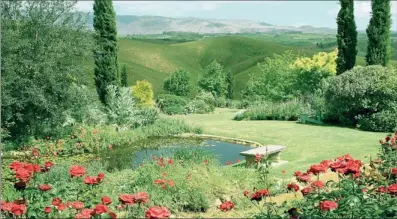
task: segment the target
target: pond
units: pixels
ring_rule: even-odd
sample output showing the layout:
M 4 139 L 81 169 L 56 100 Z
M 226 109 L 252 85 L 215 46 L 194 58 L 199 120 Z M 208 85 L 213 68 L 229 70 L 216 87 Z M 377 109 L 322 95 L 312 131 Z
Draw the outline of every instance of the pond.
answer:
M 227 162 L 236 163 L 236 160 L 243 160 L 246 158 L 240 155 L 240 152 L 252 149 L 254 147 L 213 140 L 193 139 L 166 138 L 168 139 L 154 139 L 143 141 L 139 144 L 139 143 L 133 147 L 125 147 L 113 150 L 105 155 L 110 165 L 115 168 L 119 169 L 137 167 L 146 160 L 152 160 L 152 156 L 161 157 L 173 157 L 174 155 L 183 156 L 183 151 L 197 151 L 201 154 L 206 154 L 216 159 L 220 165 L 226 165 Z

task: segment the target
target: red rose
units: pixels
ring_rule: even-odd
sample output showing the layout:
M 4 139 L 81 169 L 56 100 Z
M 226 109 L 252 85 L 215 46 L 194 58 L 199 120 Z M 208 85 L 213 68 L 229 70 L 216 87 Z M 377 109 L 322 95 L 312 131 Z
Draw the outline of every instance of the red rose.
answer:
M 124 194 L 119 197 L 119 201 L 123 204 L 131 205 L 135 203 L 134 200 L 134 195 L 130 194 Z
M 72 178 L 73 177 L 79 177 L 84 175 L 85 173 L 86 175 L 86 170 L 85 168 L 81 166 L 74 165 L 70 168 L 69 172 Z
M 156 157 L 156 156 L 153 155 L 152 158 L 154 160 L 158 159 Z
M 297 170 L 294 174 L 295 177 L 298 177 L 302 175 L 302 172 L 298 171 Z
M 387 136 L 385 139 L 386 142 L 389 142 L 390 140 L 390 136 Z
M 326 173 L 327 169 L 328 169 L 328 167 L 322 164 L 314 164 L 316 165 L 311 165 L 309 171 L 308 169 L 307 173 L 311 173 L 315 175 L 318 175 L 320 172 L 325 173 Z
M 397 175 L 397 168 L 396 167 L 391 169 L 391 174 L 396 175 Z
M 160 185 L 165 184 L 165 180 L 163 179 L 156 179 L 155 181 L 154 179 L 154 184 Z
M 299 190 L 299 186 L 297 184 L 293 183 L 287 185 L 287 190 L 292 190 L 296 192 Z
M 176 185 L 175 184 L 173 180 L 168 180 L 167 183 L 168 181 L 168 185 L 172 187 Z
M 50 161 L 46 161 L 48 162 L 45 162 L 44 166 L 45 168 L 49 168 L 53 166 L 54 164 Z
M 84 203 L 79 201 L 74 201 L 76 202 L 73 202 L 71 206 L 73 209 L 80 210 L 84 208 Z
M 30 171 L 24 168 L 19 168 L 19 169 L 15 171 L 17 172 L 15 174 L 17 179 L 19 179 L 25 182 L 29 181 L 32 175 Z
M 305 196 L 309 194 L 311 191 L 312 193 L 313 188 L 311 187 L 307 187 L 303 189 L 302 188 L 301 192 L 303 196 Z
M 37 148 L 35 148 L 32 150 L 32 154 L 34 157 L 38 157 L 39 156 L 39 152 L 38 152 Z
M 311 184 L 312 186 L 313 187 L 321 189 L 324 188 L 325 185 L 324 184 L 322 181 L 316 181 Z
M 47 191 L 51 190 L 51 186 L 47 184 L 43 184 L 39 186 L 38 189 L 42 191 Z
M 107 196 L 103 196 L 101 199 L 101 200 L 104 205 L 108 205 L 112 203 L 112 200 Z
M 17 161 L 15 161 L 11 163 L 9 167 L 11 169 L 15 171 L 23 167 L 24 165 L 24 163 Z
M 208 164 L 208 160 L 204 160 L 203 162 L 206 166 Z
M 151 219 L 168 218 L 170 215 L 170 213 L 166 207 L 161 207 L 153 206 L 146 210 L 145 215 L 146 218 Z
M 235 163 L 239 163 L 240 161 L 240 159 L 237 159 L 235 162 Z
M 44 210 L 44 212 L 48 214 L 51 213 L 52 209 L 51 207 L 45 207 Z
M 1 203 L 1 211 L 7 212 L 11 212 L 12 208 L 12 206 L 15 204 L 12 202 L 6 202 L 2 200 Z
M 382 186 L 380 187 L 378 187 L 376 191 L 380 193 L 386 193 L 386 187 Z
M 87 176 L 86 176 L 83 181 L 85 184 L 92 185 L 98 184 L 98 180 L 97 177 Z
M 106 205 L 102 204 L 97 204 L 99 205 L 96 205 L 94 209 L 95 213 L 95 214 L 100 215 L 100 214 L 108 212 L 108 207 Z
M 329 167 L 329 165 L 333 162 L 329 160 L 323 160 L 323 162 L 322 160 L 320 164 L 325 166 L 328 167 Z
M 248 197 L 249 195 L 249 191 L 245 190 L 243 193 L 245 197 Z
M 61 199 L 57 197 L 58 198 L 54 198 L 52 202 L 52 205 L 57 206 L 62 203 L 62 200 Z
M 63 211 L 67 208 L 65 204 L 61 203 L 55 207 L 60 211 Z
M 260 163 L 260 162 L 263 157 L 263 155 L 257 154 L 255 156 L 255 161 L 256 163 Z
M 101 172 L 97 174 L 99 175 L 97 177 L 99 182 L 103 180 L 105 176 L 105 174 Z
M 393 184 L 387 187 L 387 191 L 389 194 L 396 193 L 397 193 L 397 184 Z
M 261 190 L 260 190 L 251 195 L 251 200 L 260 201 L 261 201 L 264 196 L 269 196 L 270 194 L 268 190 L 264 189 L 263 189 Z
M 83 209 L 81 212 L 82 214 L 87 216 L 89 216 L 85 218 L 89 218 L 91 216 L 95 215 L 95 211 L 91 209 Z
M 226 164 L 227 165 L 231 165 L 231 162 L 227 161 Z
M 329 211 L 337 208 L 338 206 L 338 204 L 336 202 L 327 200 L 328 201 L 321 201 L 320 204 L 320 209 L 324 211 Z
M 149 195 L 145 192 L 138 192 L 134 197 L 134 201 L 137 203 L 148 203 L 149 201 Z
M 305 173 L 303 174 L 302 174 L 296 177 L 298 182 L 300 182 L 307 183 L 311 181 L 311 176 L 309 174 Z
M 40 165 L 36 164 L 34 166 L 33 164 L 34 172 L 40 172 L 41 170 Z
M 221 211 L 225 212 L 230 210 L 234 208 L 234 204 L 230 201 L 225 201 L 227 202 L 222 203 L 220 206 Z
M 26 213 L 26 206 L 23 204 L 13 204 L 11 208 L 11 213 L 15 215 L 16 216 L 18 216 Z
M 173 164 L 173 160 L 171 158 L 168 160 L 168 164 L 171 164 L 169 165 Z

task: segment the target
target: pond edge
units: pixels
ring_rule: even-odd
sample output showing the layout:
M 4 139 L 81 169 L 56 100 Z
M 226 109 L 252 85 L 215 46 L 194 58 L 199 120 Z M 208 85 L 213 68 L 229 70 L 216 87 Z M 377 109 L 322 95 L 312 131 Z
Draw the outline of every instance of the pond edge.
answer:
M 198 138 L 210 140 L 222 141 L 237 144 L 241 144 L 241 145 L 257 147 L 263 146 L 264 145 L 258 142 L 247 140 L 235 138 L 220 136 L 205 134 L 186 133 L 182 133 L 184 134 L 177 135 L 175 136 L 185 138 L 189 138 L 193 137 Z

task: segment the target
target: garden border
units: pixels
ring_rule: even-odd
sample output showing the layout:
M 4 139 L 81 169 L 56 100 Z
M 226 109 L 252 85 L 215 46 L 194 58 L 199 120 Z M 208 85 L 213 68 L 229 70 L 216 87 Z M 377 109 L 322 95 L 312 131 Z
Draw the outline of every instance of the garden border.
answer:
M 264 146 L 264 145 L 258 142 L 247 140 L 242 139 L 234 138 L 227 137 L 214 135 L 204 134 L 185 133 L 181 134 L 176 136 L 185 138 L 194 137 L 199 138 L 212 140 L 221 141 L 237 144 L 241 144 L 241 145 L 257 147 Z

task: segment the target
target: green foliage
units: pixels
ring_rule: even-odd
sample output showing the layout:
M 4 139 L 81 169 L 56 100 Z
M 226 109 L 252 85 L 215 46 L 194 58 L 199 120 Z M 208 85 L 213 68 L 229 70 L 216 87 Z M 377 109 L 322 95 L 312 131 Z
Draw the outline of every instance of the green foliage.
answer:
M 186 123 L 185 121 L 177 119 L 168 118 L 164 118 L 156 121 L 154 124 L 147 126 L 142 127 L 136 130 L 136 134 L 141 132 L 144 136 L 149 137 L 162 137 L 173 136 L 178 134 L 187 133 L 191 133 L 202 134 L 202 130 L 201 128 L 196 126 L 192 126 Z
M 231 99 L 233 98 L 234 89 L 235 83 L 233 74 L 229 71 L 226 77 L 227 89 L 226 98 Z
M 358 123 L 358 127 L 363 130 L 366 131 L 390 132 L 393 132 L 397 130 L 397 109 L 392 109 L 390 110 L 385 110 L 378 112 L 372 114 L 372 115 L 362 118 L 359 119 Z
M 62 133 L 62 126 L 67 116 L 67 111 L 73 111 L 75 106 L 81 104 L 86 104 L 79 96 L 75 96 L 73 82 L 79 86 L 86 66 L 81 60 L 86 60 L 90 55 L 86 53 L 92 49 L 91 35 L 86 29 L 84 15 L 71 10 L 76 2 L 68 1 L 31 1 L 27 2 L 13 1 L 1 1 L 2 10 L 1 17 L 2 22 L 1 65 L 1 111 L 1 127 L 8 130 L 11 138 L 22 139 L 29 135 L 37 136 L 58 135 Z
M 225 95 L 227 91 L 227 87 L 226 76 L 224 71 L 223 66 L 214 60 L 213 62 L 206 67 L 205 72 L 202 77 L 198 83 L 199 86 L 203 91 L 210 92 L 215 96 L 218 97 L 223 96 Z
M 288 51 L 280 55 L 274 54 L 272 58 L 266 58 L 264 63 L 259 65 L 262 71 L 259 77 L 251 76 L 243 93 L 244 98 L 252 99 L 256 96 L 262 97 L 262 99 L 275 101 L 286 100 L 290 99 L 294 97 L 295 89 L 293 89 L 294 81 L 294 71 L 293 64 L 298 56 L 289 51 Z
M 154 96 L 152 84 L 145 80 L 142 81 L 136 81 L 136 84 L 131 88 L 132 90 L 132 95 L 139 101 L 139 105 L 143 107 L 153 107 L 154 103 L 154 101 L 153 96 Z
M 165 79 L 164 81 L 164 85 L 163 87 L 166 92 L 179 96 L 187 96 L 190 92 L 192 87 L 190 83 L 190 74 L 185 70 L 176 70 L 171 76 L 171 77 Z
M 299 91 L 299 93 L 305 95 L 314 93 L 316 90 L 320 89 L 324 80 L 336 74 L 336 64 L 335 60 L 338 53 L 336 49 L 335 51 L 328 53 L 321 52 L 315 55 L 311 58 L 303 57 L 305 58 L 299 58 L 295 61 L 294 66 L 296 73 L 296 79 L 295 90 Z
M 107 92 L 107 99 L 106 101 L 108 104 L 106 108 L 108 117 L 108 123 L 116 125 L 120 129 L 127 129 L 131 128 L 135 120 L 135 115 L 138 113 L 139 109 L 131 93 L 129 88 L 119 88 L 113 85 L 109 85 Z
M 200 99 L 196 99 L 192 100 L 187 104 L 186 109 L 187 113 L 193 113 L 200 114 L 209 113 L 214 111 L 215 107 L 212 105 L 207 104 L 204 100 Z
M 95 31 L 96 48 L 94 50 L 94 59 L 95 67 L 94 71 L 96 88 L 101 102 L 107 105 L 106 100 L 106 95 L 107 87 L 111 85 L 119 85 L 120 81 L 117 52 L 118 52 L 117 33 L 115 14 L 112 1 L 110 0 L 95 0 L 93 8 L 94 14 L 93 26 Z
M 214 106 L 215 106 L 216 99 L 215 99 L 214 95 L 210 92 L 201 91 L 196 95 L 195 99 L 198 100 L 202 100 L 209 105 Z
M 380 66 L 370 66 L 366 67 L 356 67 L 334 78 L 331 82 L 325 94 L 327 113 L 327 119 L 336 121 L 346 125 L 356 125 L 359 119 L 369 117 L 374 113 L 380 112 L 393 109 L 396 106 L 397 100 L 396 92 L 397 88 L 397 75 L 396 70 Z
M 126 87 L 128 87 L 128 79 L 126 66 L 124 63 L 121 73 L 121 86 Z
M 372 10 L 372 15 L 368 26 L 366 31 L 368 38 L 367 54 L 366 54 L 365 58 L 368 65 L 380 65 L 387 66 L 390 60 L 391 52 L 390 30 L 391 26 L 390 0 L 371 0 Z
M 354 18 L 354 0 L 339 0 L 341 7 L 337 17 L 337 26 L 338 26 L 337 30 L 338 34 L 337 33 L 338 56 L 336 61 L 337 65 L 337 75 L 341 74 L 347 70 L 351 69 L 355 66 L 356 60 L 356 56 L 358 51 L 356 47 L 357 47 L 357 29 Z
M 285 102 L 278 102 L 274 103 L 270 102 L 263 102 L 256 106 L 253 106 L 241 113 L 235 114 L 234 120 L 239 120 L 237 121 L 244 120 L 284 120 L 293 121 L 297 120 L 300 116 L 305 110 L 303 104 L 296 100 Z
M 170 115 L 179 114 L 183 114 L 185 111 L 185 107 L 187 104 L 188 103 L 186 99 L 182 97 L 174 95 L 168 94 L 162 94 L 164 95 L 159 95 L 157 98 L 157 104 L 161 111 L 165 113 Z
M 215 107 L 226 108 L 228 106 L 228 102 L 230 102 L 230 99 L 226 99 L 225 97 L 218 97 L 220 98 L 216 98 L 215 101 Z

